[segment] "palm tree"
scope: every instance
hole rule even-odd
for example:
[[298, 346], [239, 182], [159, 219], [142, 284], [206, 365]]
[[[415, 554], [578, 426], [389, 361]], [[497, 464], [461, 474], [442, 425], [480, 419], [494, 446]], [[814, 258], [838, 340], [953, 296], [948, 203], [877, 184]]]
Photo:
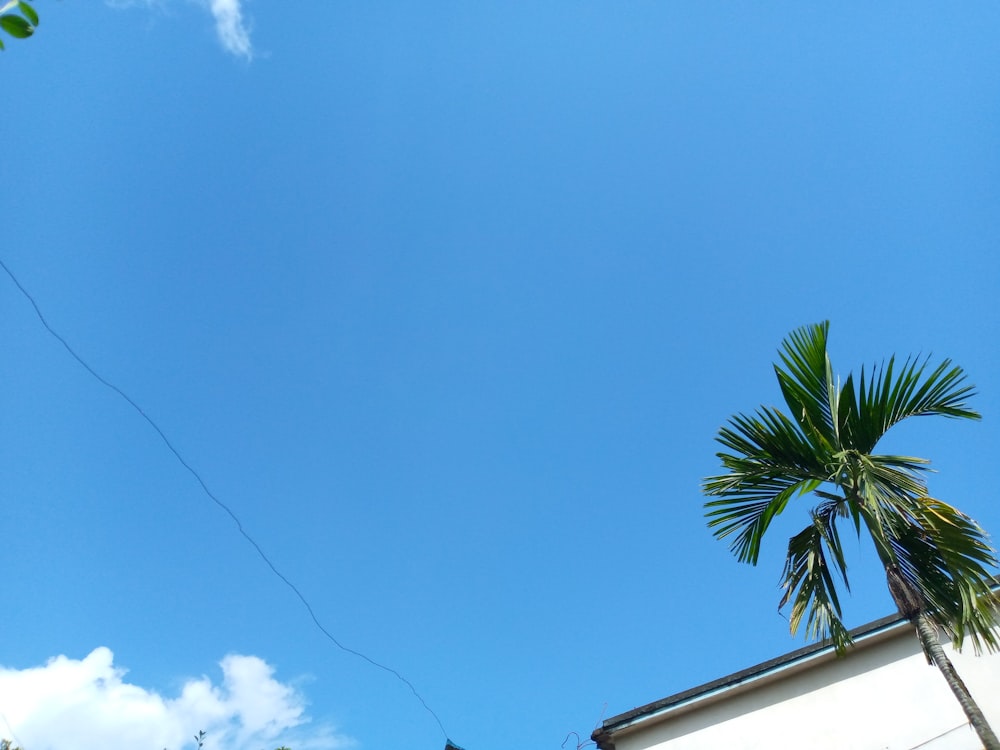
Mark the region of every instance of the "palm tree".
[[996, 618], [998, 599], [990, 569], [998, 565], [983, 529], [971, 518], [945, 502], [929, 496], [924, 477], [930, 462], [919, 457], [874, 454], [878, 442], [892, 426], [909, 417], [936, 415], [965, 419], [981, 418], [966, 402], [975, 393], [961, 368], [946, 360], [931, 369], [928, 359], [909, 358], [898, 368], [894, 358], [855, 379], [850, 374], [842, 384], [834, 377], [827, 349], [828, 323], [799, 328], [784, 341], [775, 371], [790, 414], [773, 407], [761, 407], [752, 415], [734, 415], [716, 438], [725, 449], [718, 453], [724, 473], [704, 479], [708, 525], [717, 538], [730, 540], [733, 553], [742, 562], [757, 564], [761, 542], [772, 520], [795, 498], [810, 495], [814, 502], [806, 529], [790, 538], [783, 575], [780, 608], [791, 602], [790, 626], [793, 635], [804, 621], [808, 638], [829, 638], [840, 655], [852, 642], [844, 624], [833, 570], [849, 590], [839, 522], [849, 522], [859, 537], [863, 531], [870, 537], [887, 577], [888, 588], [901, 614], [913, 624], [927, 659], [940, 669], [987, 750], [1000, 750], [1000, 743], [941, 647], [939, 633], [943, 629], [958, 649], [969, 636], [977, 652], [1000, 650]]

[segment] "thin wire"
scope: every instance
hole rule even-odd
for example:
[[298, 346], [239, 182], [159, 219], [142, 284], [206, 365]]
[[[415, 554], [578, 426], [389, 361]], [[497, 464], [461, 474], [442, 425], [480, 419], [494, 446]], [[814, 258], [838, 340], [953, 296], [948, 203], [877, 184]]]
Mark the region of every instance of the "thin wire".
[[159, 436], [176, 459], [194, 478], [208, 497], [231, 518], [240, 533], [255, 550], [273, 574], [283, 582], [296, 596], [304, 606], [316, 628], [339, 649], [363, 660], [373, 666], [391, 674], [407, 686], [424, 708], [434, 719], [447, 741], [448, 735], [439, 717], [430, 707], [411, 682], [396, 670], [374, 660], [365, 654], [344, 645], [320, 622], [308, 600], [286, 576], [280, 572], [261, 547], [244, 528], [241, 521], [231, 508], [213, 493], [199, 474], [183, 457], [152, 418], [131, 398], [117, 386], [106, 379], [93, 369], [47, 321], [35, 300], [1, 258], [0, 265], [30, 304], [44, 327], [86, 371], [102, 384], [116, 393], [140, 415]]
[[1, 710], [0, 713], [0, 717], [3, 721], [10, 735], [16, 746], [23, 749], [23, 745], [17, 736], [14, 730], [6, 716]]
[[913, 746], [910, 750], [918, 750], [929, 745], [933, 742], [946, 736], [960, 729], [967, 728], [971, 731], [975, 731], [968, 722], [957, 726], [944, 732], [917, 745]]

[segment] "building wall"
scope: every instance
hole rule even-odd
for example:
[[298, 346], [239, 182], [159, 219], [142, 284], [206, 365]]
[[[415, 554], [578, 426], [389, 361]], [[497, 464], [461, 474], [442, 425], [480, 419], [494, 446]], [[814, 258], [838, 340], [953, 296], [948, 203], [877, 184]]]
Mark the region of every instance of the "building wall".
[[[614, 733], [615, 750], [916, 750], [981, 750], [981, 745], [937, 668], [928, 665], [911, 628], [904, 626], [875, 636], [840, 660], [827, 653], [749, 682], [667, 710]], [[995, 730], [1000, 731], [1000, 655], [975, 656], [970, 647], [960, 655], [945, 647], [954, 664]]]

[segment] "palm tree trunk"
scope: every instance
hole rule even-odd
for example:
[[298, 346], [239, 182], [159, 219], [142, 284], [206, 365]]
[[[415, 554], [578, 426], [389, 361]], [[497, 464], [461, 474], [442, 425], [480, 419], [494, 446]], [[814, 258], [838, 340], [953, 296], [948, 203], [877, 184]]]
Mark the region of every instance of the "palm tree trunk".
[[983, 744], [985, 750], [1000, 750], [1000, 742], [974, 699], [941, 646], [938, 628], [926, 613], [922, 597], [904, 577], [896, 566], [890, 562], [885, 565], [889, 591], [901, 615], [914, 625], [923, 651], [929, 662], [937, 666]]
[[910, 620], [915, 627], [925, 654], [939, 669], [962, 708], [970, 723], [982, 742], [985, 750], [1000, 750], [1000, 742], [954, 667], [941, 645], [937, 628], [932, 623], [927, 615], [922, 612]]

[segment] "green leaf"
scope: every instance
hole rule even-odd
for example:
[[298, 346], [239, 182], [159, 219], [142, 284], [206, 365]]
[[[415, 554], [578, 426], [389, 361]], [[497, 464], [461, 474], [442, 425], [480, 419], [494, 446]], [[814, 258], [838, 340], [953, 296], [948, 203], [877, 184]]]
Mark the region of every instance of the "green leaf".
[[980, 415], [968, 406], [967, 399], [975, 394], [974, 386], [965, 384], [965, 372], [946, 359], [927, 374], [928, 360], [907, 359], [897, 375], [895, 368], [895, 358], [891, 357], [884, 366], [874, 368], [866, 379], [863, 367], [859, 381], [858, 413], [852, 421], [853, 448], [865, 453], [870, 452], [888, 429], [906, 418], [920, 416], [944, 416], [952, 418], [981, 419]]
[[781, 606], [791, 605], [790, 623], [793, 632], [803, 624], [810, 638], [830, 637], [839, 652], [851, 642], [842, 620], [834, 569], [848, 589], [846, 560], [836, 521], [850, 518], [858, 535], [864, 528], [869, 534], [902, 612], [929, 617], [959, 645], [967, 636], [978, 649], [1000, 650], [1000, 633], [997, 629], [1000, 597], [993, 589], [998, 559], [983, 530], [973, 520], [948, 504], [929, 497], [926, 483], [929, 461], [912, 455], [875, 455], [874, 448], [890, 428], [906, 418], [921, 416], [980, 419], [968, 403], [974, 392], [962, 369], [946, 360], [932, 367], [928, 358], [908, 358], [900, 365], [894, 356], [881, 365], [839, 383], [827, 354], [828, 323], [799, 328], [786, 338], [774, 369], [791, 416], [769, 406], [733, 416], [717, 435], [722, 472], [703, 481], [706, 521], [715, 538], [726, 539], [738, 560], [755, 564], [772, 519], [789, 508], [792, 499], [812, 493], [820, 502], [811, 512], [812, 524], [790, 540], [783, 574]]
[[826, 350], [826, 343], [829, 324], [825, 323], [800, 328], [788, 336], [779, 352], [784, 368], [775, 365], [775, 370], [783, 395], [794, 418], [811, 441], [829, 451], [836, 443], [834, 409], [831, 401], [832, 391], [832, 372]]
[[990, 571], [998, 566], [996, 554], [989, 544], [985, 533], [973, 519], [946, 503], [930, 497], [919, 497], [899, 506], [888, 522], [888, 531], [902, 576], [925, 603], [925, 612], [949, 635], [957, 647], [966, 636], [971, 639], [977, 653], [985, 646], [988, 650], [998, 650], [1000, 643], [995, 628], [996, 596], [990, 591], [994, 580]]
[[805, 618], [807, 638], [830, 637], [838, 653], [843, 653], [851, 643], [851, 638], [841, 619], [842, 615], [834, 581], [827, 563], [824, 547], [831, 547], [842, 575], [846, 573], [839, 542], [832, 520], [836, 514], [830, 511], [825, 518], [814, 512], [812, 524], [789, 540], [788, 551], [782, 585], [784, 592], [779, 609], [791, 601], [790, 630], [795, 635]]
[[706, 503], [708, 524], [716, 537], [721, 539], [736, 533], [736, 537], [731, 544], [732, 551], [740, 561], [755, 564], [759, 557], [760, 543], [773, 518], [783, 512], [792, 497], [807, 492], [816, 483], [809, 478], [797, 481], [782, 477], [758, 477], [752, 485], [730, 493], [723, 499]]
[[31, 36], [34, 31], [34, 27], [27, 22], [23, 17], [12, 14], [7, 14], [0, 17], [0, 27], [13, 37], [23, 39]]
[[39, 23], [39, 18], [36, 12], [30, 4], [21, 0], [18, 4], [18, 8], [22, 14], [32, 25], [37, 26]]

